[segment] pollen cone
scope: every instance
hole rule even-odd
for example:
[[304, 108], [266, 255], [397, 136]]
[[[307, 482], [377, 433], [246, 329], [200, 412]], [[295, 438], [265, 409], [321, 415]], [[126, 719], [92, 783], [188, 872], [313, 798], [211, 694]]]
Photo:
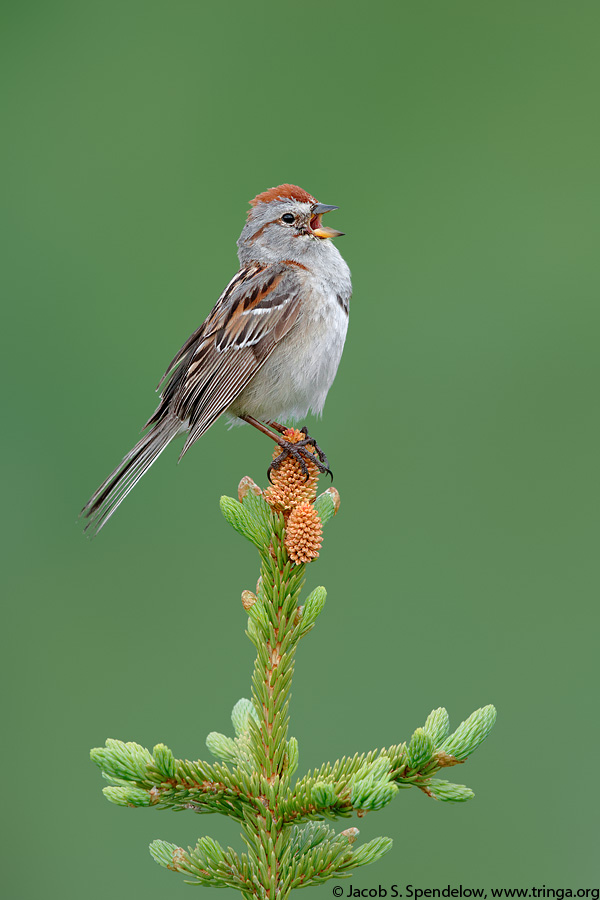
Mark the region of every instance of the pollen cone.
[[305, 501], [295, 507], [290, 513], [287, 523], [285, 537], [285, 544], [289, 558], [297, 564], [309, 562], [317, 557], [322, 544], [322, 522], [312, 503]]

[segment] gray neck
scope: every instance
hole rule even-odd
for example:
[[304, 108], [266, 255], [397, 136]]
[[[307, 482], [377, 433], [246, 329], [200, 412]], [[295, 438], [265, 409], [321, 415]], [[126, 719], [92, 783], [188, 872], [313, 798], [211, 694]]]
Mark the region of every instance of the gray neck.
[[266, 264], [280, 263], [284, 260], [291, 260], [304, 266], [314, 275], [337, 286], [340, 292], [349, 297], [351, 292], [350, 273], [347, 265], [332, 240], [307, 236], [301, 236], [288, 239], [286, 234], [279, 240], [278, 229], [267, 226], [262, 234], [256, 237], [256, 225], [247, 223], [242, 232], [238, 241], [238, 257], [242, 266], [255, 262]]

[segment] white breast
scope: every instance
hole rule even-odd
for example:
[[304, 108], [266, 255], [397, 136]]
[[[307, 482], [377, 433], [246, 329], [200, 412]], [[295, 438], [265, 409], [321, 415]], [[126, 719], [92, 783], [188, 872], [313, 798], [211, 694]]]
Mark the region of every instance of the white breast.
[[311, 277], [312, 284], [295, 325], [279, 344], [230, 410], [234, 414], [246, 413], [262, 421], [302, 421], [310, 410], [316, 414], [321, 413], [340, 361], [346, 336], [348, 321], [347, 305], [350, 291], [346, 291], [341, 295], [332, 289], [330, 282]]

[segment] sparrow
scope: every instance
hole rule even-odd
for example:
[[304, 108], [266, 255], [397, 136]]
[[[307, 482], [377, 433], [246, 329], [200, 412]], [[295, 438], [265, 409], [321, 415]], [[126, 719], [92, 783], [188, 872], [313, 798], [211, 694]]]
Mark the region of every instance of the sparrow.
[[85, 530], [97, 534], [148, 469], [176, 436], [187, 434], [180, 459], [197, 439], [225, 412], [235, 424], [249, 423], [274, 440], [283, 449], [267, 473], [289, 455], [295, 456], [309, 477], [303, 456], [315, 462], [321, 471], [331, 473], [324, 453], [304, 428], [305, 440], [293, 444], [282, 438], [285, 428], [279, 421], [300, 421], [311, 411], [319, 416], [338, 368], [347, 332], [351, 283], [349, 268], [331, 239], [344, 233], [323, 225], [320, 217], [339, 207], [322, 204], [299, 186], [283, 184], [258, 194], [253, 200], [237, 244], [240, 267], [201, 326], [188, 339], [170, 363], [159, 384], [160, 404], [144, 426], [145, 434], [92, 496], [80, 513], [89, 520]]

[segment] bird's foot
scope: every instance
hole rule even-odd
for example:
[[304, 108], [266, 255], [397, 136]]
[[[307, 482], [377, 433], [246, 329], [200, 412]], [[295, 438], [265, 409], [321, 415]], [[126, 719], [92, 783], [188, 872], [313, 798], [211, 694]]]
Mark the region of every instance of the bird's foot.
[[[271, 481], [271, 472], [279, 467], [286, 458], [291, 457], [297, 461], [307, 481], [310, 476], [307, 460], [312, 464], [323, 474], [328, 474], [333, 481], [333, 474], [329, 466], [326, 455], [314, 439], [308, 434], [307, 427], [302, 427], [301, 432], [305, 437], [298, 441], [293, 442], [282, 438], [276, 440], [283, 450], [273, 461], [267, 471], [267, 478]], [[286, 429], [276, 423], [270, 423], [274, 428], [281, 429], [280, 433], [285, 434]]]

